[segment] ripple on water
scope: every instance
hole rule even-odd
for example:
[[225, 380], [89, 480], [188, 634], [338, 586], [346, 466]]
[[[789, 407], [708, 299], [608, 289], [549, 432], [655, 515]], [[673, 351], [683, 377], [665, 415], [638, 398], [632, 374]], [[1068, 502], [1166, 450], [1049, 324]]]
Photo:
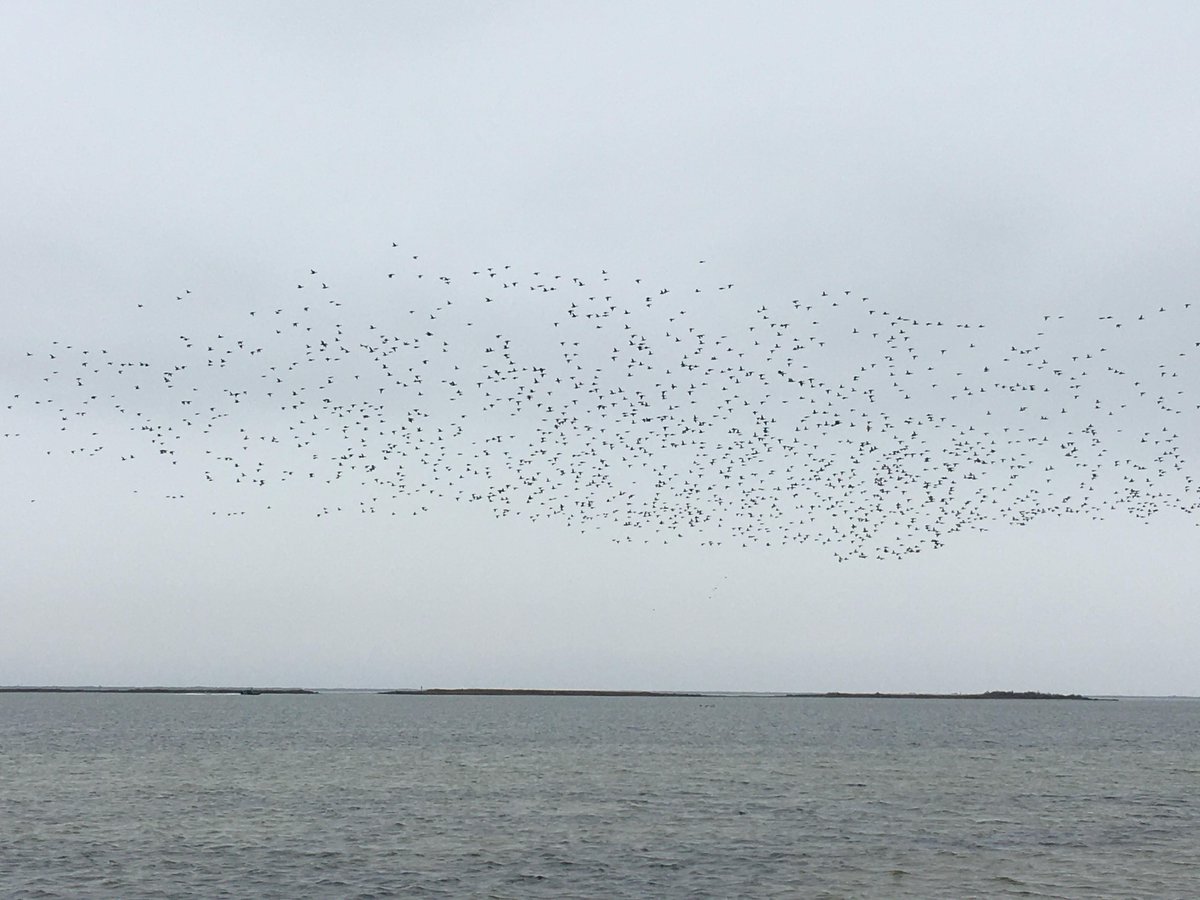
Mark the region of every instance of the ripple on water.
[[[1200, 705], [1127, 701], [1116, 704], [718, 699], [700, 715], [689, 700], [578, 698], [435, 698], [332, 695], [269, 698], [253, 708], [189, 697], [1, 695], [0, 896], [145, 898], [195, 896], [329, 897], [723, 897], [1200, 896], [1200, 803], [1192, 785], [1200, 764]], [[1153, 751], [1153, 766], [1139, 750], [1139, 735]]]

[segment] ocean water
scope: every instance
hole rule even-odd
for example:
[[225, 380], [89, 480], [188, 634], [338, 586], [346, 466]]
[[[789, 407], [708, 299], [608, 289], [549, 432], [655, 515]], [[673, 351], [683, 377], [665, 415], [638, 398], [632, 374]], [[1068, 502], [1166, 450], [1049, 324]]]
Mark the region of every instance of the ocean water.
[[0, 896], [8, 897], [493, 897], [680, 898], [781, 897], [1200, 897], [1200, 701], [1126, 700], [1111, 702], [714, 698], [426, 697], [328, 693], [315, 696], [0, 695]]

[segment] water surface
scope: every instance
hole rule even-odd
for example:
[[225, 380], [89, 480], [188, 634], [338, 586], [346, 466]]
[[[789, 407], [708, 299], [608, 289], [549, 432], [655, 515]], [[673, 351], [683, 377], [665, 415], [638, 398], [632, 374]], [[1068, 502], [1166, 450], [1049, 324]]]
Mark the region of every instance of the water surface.
[[0, 694], [0, 895], [8, 897], [683, 897], [1198, 897], [1200, 887], [1200, 702], [1128, 700], [1118, 702], [716, 698], [438, 697], [327, 693], [315, 696]]

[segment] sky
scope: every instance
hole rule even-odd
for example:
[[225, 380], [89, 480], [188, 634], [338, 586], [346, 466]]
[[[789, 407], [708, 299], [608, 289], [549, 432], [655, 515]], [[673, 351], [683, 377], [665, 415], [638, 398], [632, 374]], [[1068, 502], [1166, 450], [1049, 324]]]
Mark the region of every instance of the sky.
[[[165, 684], [821, 691], [1043, 690], [1109, 694], [1195, 694], [1200, 683], [1196, 474], [1200, 322], [1188, 307], [1200, 282], [1200, 186], [1193, 163], [1200, 140], [1200, 14], [1193, 3], [321, 3], [93, 4], [10, 2], [0, 40], [0, 310], [0, 684]], [[821, 512], [792, 472], [832, 471], [849, 496], [875, 496], [881, 468], [853, 457], [842, 420], [812, 419], [798, 444], [781, 439], [805, 390], [833, 389], [852, 425], [900, 453], [916, 409], [924, 456], [906, 471], [954, 470], [940, 497], [971, 523], [930, 540], [933, 511], [906, 487], [889, 496], [917, 507], [882, 554], [838, 511]], [[684, 450], [613, 411], [635, 396], [674, 438], [691, 422]], [[966, 432], [1000, 442], [975, 484], [955, 439]], [[418, 350], [434, 354], [422, 394], [389, 378]], [[727, 368], [671, 370], [679, 336]], [[502, 356], [509, 368], [456, 397], [449, 381]], [[585, 413], [541, 379], [586, 372]], [[1096, 490], [1125, 491], [1123, 503], [1079, 508], [1077, 492], [1094, 471]], [[992, 400], [1002, 380], [1036, 386], [1036, 407]], [[992, 396], [949, 394], [945, 380], [966, 370]], [[766, 331], [805, 343], [806, 354], [772, 355]], [[653, 386], [711, 373], [695, 394]], [[891, 390], [900, 346], [913, 381]], [[330, 412], [368, 422], [350, 435]]]

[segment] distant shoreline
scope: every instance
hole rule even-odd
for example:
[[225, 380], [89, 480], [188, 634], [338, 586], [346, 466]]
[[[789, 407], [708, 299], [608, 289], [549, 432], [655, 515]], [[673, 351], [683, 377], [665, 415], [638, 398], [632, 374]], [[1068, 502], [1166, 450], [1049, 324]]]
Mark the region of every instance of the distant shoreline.
[[148, 687], [63, 686], [0, 686], [0, 693], [92, 693], [115, 694], [225, 694], [258, 695], [272, 694], [303, 695], [319, 694], [317, 690], [302, 688], [211, 687], [202, 686], [182, 687], [160, 686]]
[[1024, 700], [1062, 700], [1095, 701], [1114, 698], [1098, 698], [1081, 695], [1038, 692], [989, 691], [982, 693], [899, 693], [891, 692], [859, 693], [837, 692], [811, 693], [747, 694], [709, 692], [525, 689], [476, 688], [431, 688], [427, 689], [399, 689], [378, 692], [387, 695], [442, 696], [515, 696], [666, 697], [703, 698], [742, 696], [809, 699], [813, 698], [834, 699], [852, 698], [871, 699]]
[[379, 691], [379, 694], [401, 694], [422, 697], [462, 696], [467, 697], [706, 697], [719, 696], [700, 691], [615, 691], [593, 690], [557, 690], [546, 688], [402, 688], [397, 690]]
[[[422, 696], [477, 696], [496, 697], [519, 696], [557, 697], [666, 698], [696, 698], [827, 699], [1043, 700], [1096, 701], [1116, 701], [1115, 697], [1103, 697], [1031, 691], [991, 691], [980, 693], [818, 692], [782, 692], [652, 691], [583, 689], [489, 688], [431, 688], [374, 690], [364, 689], [353, 692], [385, 695]], [[160, 686], [145, 687], [81, 686], [0, 686], [0, 693], [111, 694], [161, 694], [314, 695], [322, 692], [314, 689], [294, 687], [264, 687]]]
[[1115, 697], [1102, 698], [1075, 694], [1065, 694], [1028, 691], [1019, 692], [1007, 691], [987, 691], [989, 692], [967, 694], [959, 693], [855, 693], [837, 692], [815, 693], [790, 693], [784, 696], [792, 698], [818, 698], [909, 699], [986, 700], [1044, 700], [1099, 701], [1117, 701]]

